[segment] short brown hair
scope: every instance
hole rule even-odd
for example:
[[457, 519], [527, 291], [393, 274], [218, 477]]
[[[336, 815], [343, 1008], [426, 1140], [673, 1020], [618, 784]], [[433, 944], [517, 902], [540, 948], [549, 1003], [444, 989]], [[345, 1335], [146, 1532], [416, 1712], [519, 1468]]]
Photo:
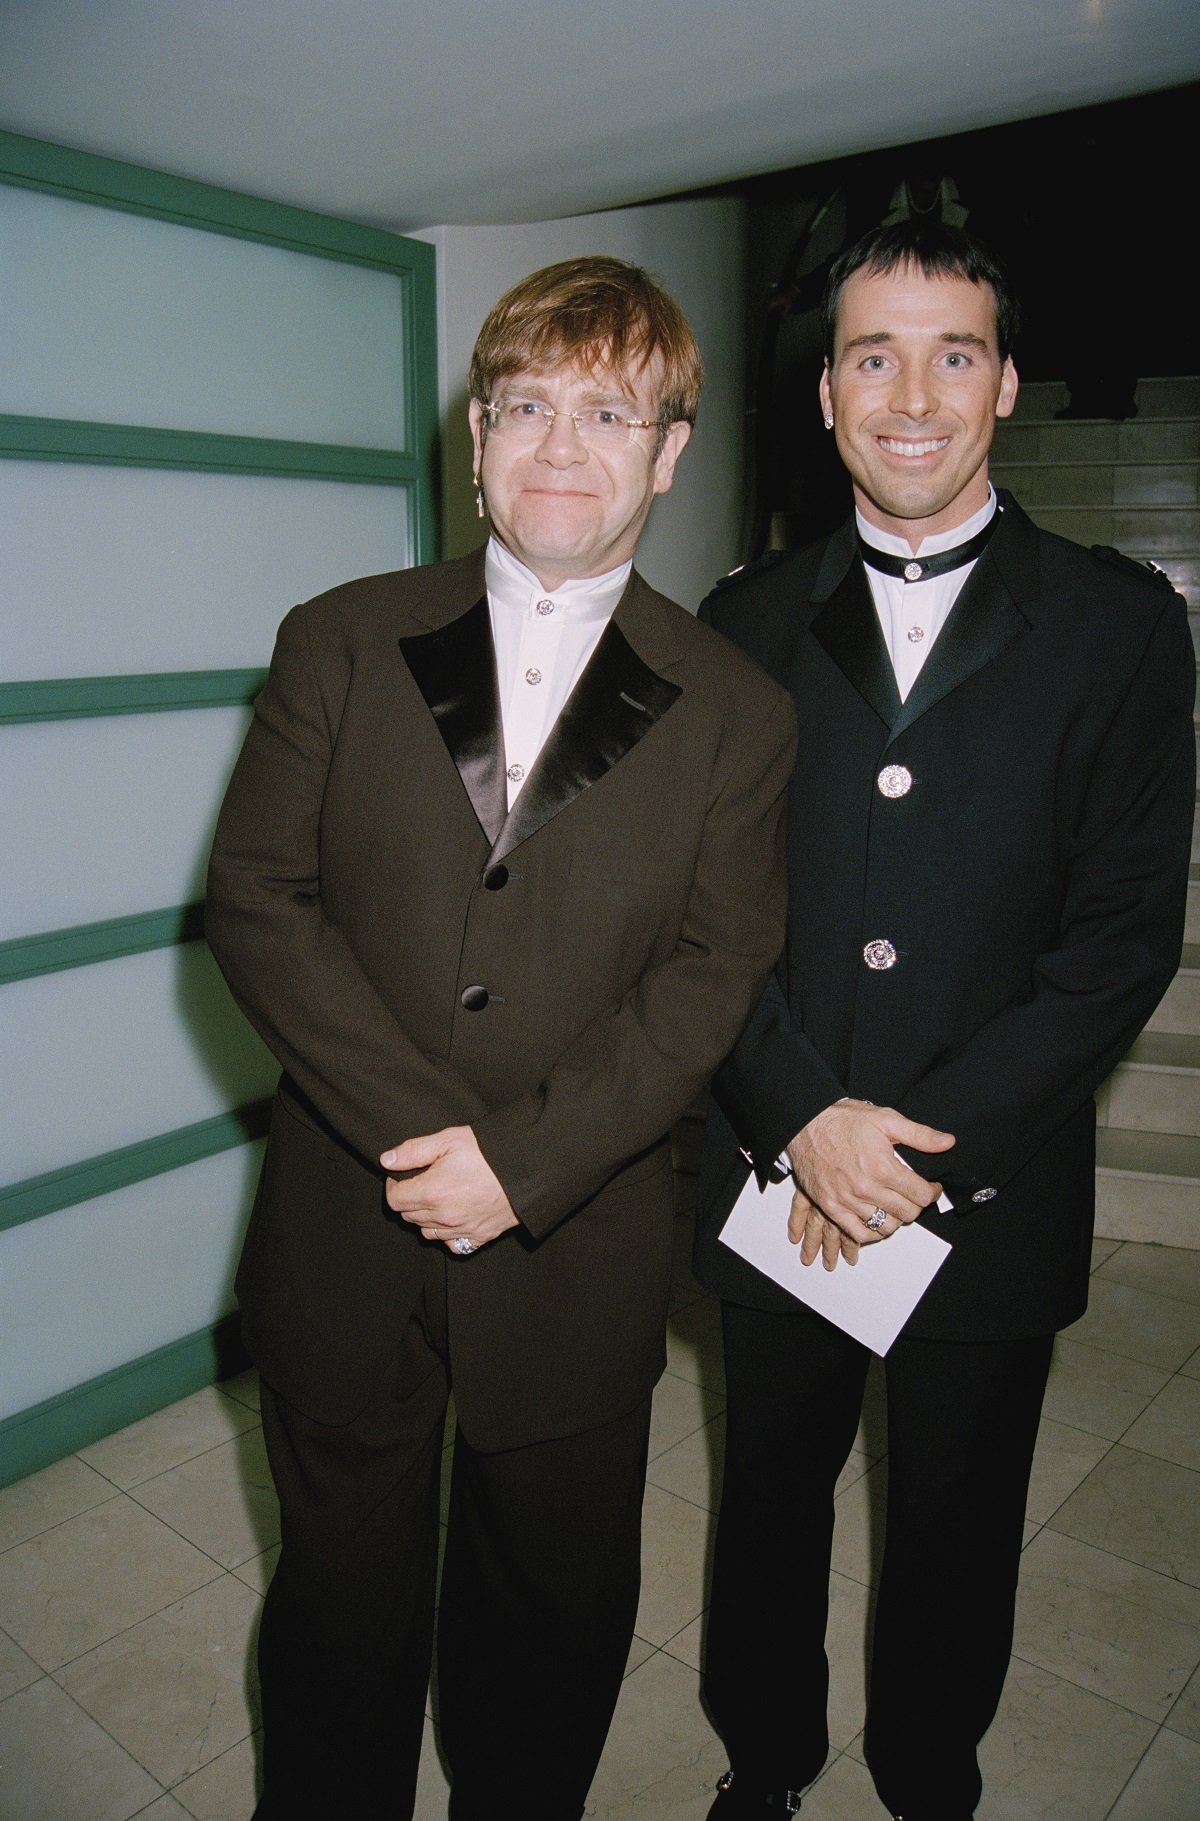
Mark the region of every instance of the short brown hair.
[[551, 368], [570, 361], [588, 369], [607, 365], [620, 373], [632, 366], [640, 371], [659, 354], [663, 362], [659, 423], [695, 422], [703, 378], [701, 357], [692, 330], [675, 301], [641, 268], [610, 256], [590, 255], [559, 262], [534, 272], [509, 290], [490, 311], [478, 334], [469, 369], [470, 394], [483, 406], [490, 402], [495, 381], [521, 371]]

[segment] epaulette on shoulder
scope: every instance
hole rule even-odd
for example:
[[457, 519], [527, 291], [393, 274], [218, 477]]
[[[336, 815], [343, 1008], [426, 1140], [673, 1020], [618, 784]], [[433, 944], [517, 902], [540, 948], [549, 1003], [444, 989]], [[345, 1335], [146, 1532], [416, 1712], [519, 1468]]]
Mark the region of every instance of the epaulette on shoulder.
[[752, 562], [741, 565], [716, 581], [715, 588], [720, 589], [737, 582], [743, 581], [763, 572], [784, 559], [788, 552], [776, 549], [769, 549]]
[[1096, 544], [1091, 547], [1091, 555], [1130, 574], [1173, 590], [1174, 586], [1169, 575], [1163, 568], [1152, 561], [1135, 559], [1113, 547]]

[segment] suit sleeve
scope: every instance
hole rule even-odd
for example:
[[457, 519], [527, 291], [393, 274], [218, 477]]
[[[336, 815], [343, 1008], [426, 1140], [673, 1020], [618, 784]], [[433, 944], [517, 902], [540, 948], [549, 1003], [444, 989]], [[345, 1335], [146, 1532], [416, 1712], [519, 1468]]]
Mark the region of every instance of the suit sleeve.
[[1180, 957], [1195, 791], [1193, 708], [1195, 661], [1182, 604], [1176, 596], [1159, 617], [1139, 665], [1099, 748], [1071, 840], [1059, 940], [1033, 962], [1026, 994], [1000, 1011], [902, 1096], [902, 1112], [956, 1134], [955, 1149], [939, 1161], [939, 1172], [954, 1203], [969, 1206], [975, 1190], [1000, 1189], [1089, 1097], [1124, 1054], [1170, 983]]
[[480, 1145], [525, 1227], [539, 1237], [596, 1190], [629, 1158], [654, 1143], [690, 1105], [734, 1043], [780, 949], [784, 927], [783, 802], [794, 762], [795, 728], [791, 704], [774, 690], [760, 713], [730, 714], [715, 762], [702, 837], [685, 916], [673, 949], [664, 961], [648, 970], [612, 1009], [585, 1028], [560, 1056], [535, 1091], [473, 1123]]
[[360, 967], [348, 943], [323, 912], [319, 887], [319, 829], [323, 796], [346, 675], [312, 660], [305, 608], [293, 610], [280, 628], [272, 663], [219, 817], [209, 871], [205, 935], [242, 1011], [293, 1079], [331, 1125], [373, 1168], [383, 1147], [396, 1141], [397, 1112], [403, 1106], [407, 1130], [417, 1134], [473, 1121], [483, 1103], [449, 1065], [418, 1050]]

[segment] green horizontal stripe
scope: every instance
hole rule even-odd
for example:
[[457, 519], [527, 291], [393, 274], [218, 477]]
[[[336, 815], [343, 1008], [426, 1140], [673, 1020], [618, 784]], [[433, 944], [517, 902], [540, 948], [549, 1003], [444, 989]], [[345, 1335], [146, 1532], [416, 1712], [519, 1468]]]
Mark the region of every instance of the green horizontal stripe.
[[278, 476], [400, 486], [412, 485], [419, 477], [419, 460], [403, 451], [362, 446], [316, 443], [89, 421], [0, 414], [0, 454], [6, 458]]
[[192, 1393], [243, 1369], [247, 1362], [236, 1316], [227, 1316], [213, 1326], [173, 1342], [0, 1422], [0, 1487], [4, 1487]]
[[271, 1101], [262, 1099], [217, 1116], [0, 1188], [0, 1231], [168, 1172], [261, 1137], [267, 1129]]
[[0, 942], [0, 984], [196, 940], [203, 936], [203, 904], [193, 903], [73, 926]]
[[0, 684], [0, 724], [8, 724], [245, 705], [253, 701], [267, 679], [265, 668], [149, 673], [141, 675], [52, 679]]
[[413, 276], [433, 285], [435, 264], [434, 247], [391, 233], [130, 164], [7, 132], [0, 132], [0, 180], [100, 206], [107, 206], [393, 272], [402, 277]]

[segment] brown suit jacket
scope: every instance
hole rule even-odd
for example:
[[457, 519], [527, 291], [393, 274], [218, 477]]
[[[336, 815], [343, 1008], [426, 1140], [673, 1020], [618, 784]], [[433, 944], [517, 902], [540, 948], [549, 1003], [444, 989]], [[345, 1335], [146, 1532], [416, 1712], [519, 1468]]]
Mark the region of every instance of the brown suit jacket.
[[[239, 1280], [248, 1343], [265, 1376], [285, 1397], [321, 1420], [344, 1423], [363, 1405], [421, 1291], [445, 1297], [458, 1419], [474, 1445], [498, 1449], [593, 1427], [633, 1407], [661, 1373], [671, 1240], [668, 1132], [737, 1037], [779, 951], [784, 921], [780, 817], [795, 738], [789, 699], [732, 646], [634, 577], [512, 810], [507, 814], [494, 658], [479, 554], [453, 563], [359, 580], [294, 610], [281, 627], [271, 669], [219, 820], [210, 873], [207, 935], [235, 996], [285, 1068]], [[404, 1138], [469, 1122], [523, 1224], [467, 1260], [453, 1259], [386, 1211], [378, 1153]]]

